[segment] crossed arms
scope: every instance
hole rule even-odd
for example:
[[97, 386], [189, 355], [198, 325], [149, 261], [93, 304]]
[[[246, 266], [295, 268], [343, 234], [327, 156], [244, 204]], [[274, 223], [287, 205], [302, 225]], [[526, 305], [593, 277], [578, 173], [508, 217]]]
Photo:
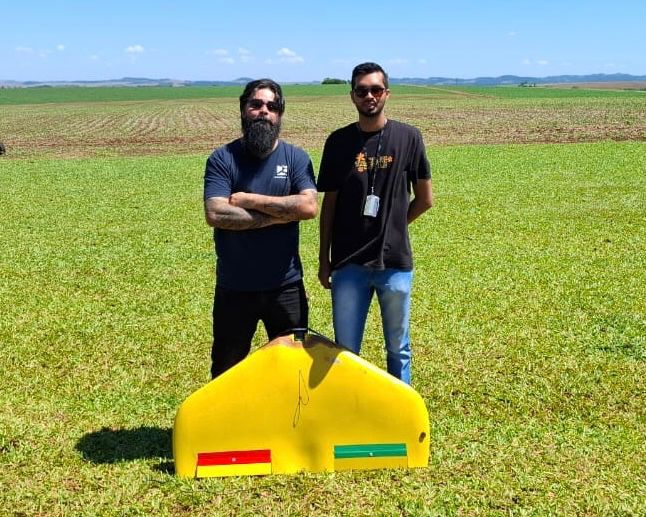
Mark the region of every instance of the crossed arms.
[[310, 219], [316, 217], [318, 209], [316, 189], [306, 189], [297, 194], [286, 196], [270, 196], [252, 193], [236, 192], [228, 198], [222, 197], [212, 197], [207, 199], [204, 204], [207, 223], [214, 228], [232, 230], [244, 230], [260, 228], [275, 224], [282, 224], [294, 221]]

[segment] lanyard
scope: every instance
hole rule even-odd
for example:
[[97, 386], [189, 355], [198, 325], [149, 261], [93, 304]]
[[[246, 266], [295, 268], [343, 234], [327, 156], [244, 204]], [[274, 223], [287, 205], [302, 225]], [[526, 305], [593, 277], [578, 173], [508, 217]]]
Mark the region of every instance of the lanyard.
[[378, 169], [379, 154], [380, 154], [384, 129], [382, 128], [379, 132], [378, 137], [378, 141], [377, 146], [372, 162], [368, 158], [367, 152], [364, 141], [364, 151], [368, 164], [368, 177], [370, 194], [374, 195], [375, 180]]

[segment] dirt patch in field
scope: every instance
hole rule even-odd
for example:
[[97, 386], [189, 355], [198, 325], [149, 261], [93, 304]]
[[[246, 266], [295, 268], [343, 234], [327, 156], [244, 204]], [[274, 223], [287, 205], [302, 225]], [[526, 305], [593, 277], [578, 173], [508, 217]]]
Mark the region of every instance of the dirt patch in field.
[[[176, 154], [208, 154], [214, 148], [238, 137], [240, 130], [239, 112], [236, 98], [191, 101], [11, 106], [3, 107], [4, 114], [0, 121], [0, 138], [6, 145], [6, 155], [1, 159], [16, 159], [38, 157], [83, 157]], [[387, 109], [387, 116], [414, 125], [420, 129], [427, 145], [459, 145], [480, 144], [592, 142], [606, 140], [646, 140], [646, 96], [626, 99], [499, 99], [481, 96], [452, 95], [438, 97], [409, 95], [390, 99]], [[348, 98], [344, 97], [305, 97], [290, 99], [283, 123], [282, 137], [308, 150], [320, 150], [331, 130], [356, 121], [356, 113]]]
[[589, 82], [579, 83], [557, 84], [548, 84], [543, 86], [550, 87], [556, 87], [561, 89], [565, 88], [576, 89], [592, 89], [615, 90], [642, 90], [646, 91], [646, 81], [615, 81], [611, 82]]

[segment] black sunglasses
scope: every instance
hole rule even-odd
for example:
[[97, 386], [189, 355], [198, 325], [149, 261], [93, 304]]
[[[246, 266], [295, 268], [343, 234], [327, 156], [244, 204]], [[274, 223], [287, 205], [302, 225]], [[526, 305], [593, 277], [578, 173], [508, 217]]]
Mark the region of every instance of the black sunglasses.
[[281, 110], [279, 102], [271, 101], [266, 102], [260, 99], [252, 99], [248, 101], [248, 107], [255, 110], [259, 109], [266, 105], [268, 111], [275, 113], [280, 113]]
[[356, 96], [360, 98], [365, 98], [370, 92], [374, 98], [380, 98], [386, 90], [386, 88], [380, 86], [376, 86], [366, 87], [360, 86], [353, 89]]

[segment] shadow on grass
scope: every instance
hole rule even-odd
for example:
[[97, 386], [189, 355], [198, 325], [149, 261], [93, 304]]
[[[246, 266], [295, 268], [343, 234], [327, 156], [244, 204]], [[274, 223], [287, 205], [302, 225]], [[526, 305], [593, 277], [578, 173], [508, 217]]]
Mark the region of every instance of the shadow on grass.
[[162, 460], [164, 466], [163, 471], [169, 471], [169, 463], [172, 467], [172, 429], [166, 429], [155, 427], [141, 427], [133, 429], [113, 429], [105, 427], [100, 430], [85, 434], [76, 445], [76, 449], [82, 454], [83, 458], [94, 463], [105, 464], [142, 459], [153, 458]]

